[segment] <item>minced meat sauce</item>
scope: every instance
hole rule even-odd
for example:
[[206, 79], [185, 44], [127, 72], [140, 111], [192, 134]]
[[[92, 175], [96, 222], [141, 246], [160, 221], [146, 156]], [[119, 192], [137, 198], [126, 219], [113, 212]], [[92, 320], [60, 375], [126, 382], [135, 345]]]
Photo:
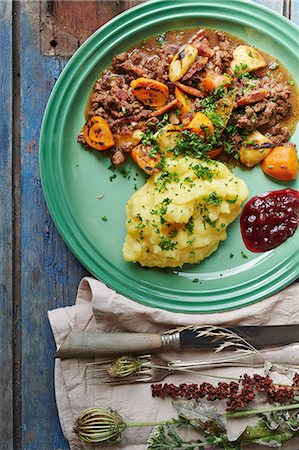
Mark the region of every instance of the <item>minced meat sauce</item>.
[[[110, 67], [104, 71], [96, 82], [86, 108], [86, 120], [94, 116], [99, 116], [106, 120], [114, 136], [130, 136], [135, 129], [145, 132], [150, 129], [154, 133], [159, 127], [159, 122], [163, 119], [164, 123], [178, 123], [176, 107], [166, 115], [157, 117], [153, 115], [153, 109], [139, 101], [132, 91], [130, 84], [135, 78], [143, 77], [156, 80], [167, 85], [169, 90], [169, 103], [175, 99], [175, 85], [169, 81], [169, 66], [181, 46], [188, 43], [197, 48], [199, 56], [180, 80], [183, 85], [202, 90], [201, 82], [206, 75], [212, 72], [219, 74], [229, 73], [234, 49], [245, 42], [227, 33], [208, 29], [190, 29], [170, 32], [148, 39], [131, 50], [115, 56]], [[254, 130], [258, 130], [266, 136], [274, 146], [281, 145], [289, 140], [298, 119], [298, 92], [293, 79], [286, 69], [273, 57], [259, 50], [268, 65], [253, 72], [234, 77], [233, 87], [237, 92], [234, 108], [226, 127], [222, 134], [222, 142], [225, 152], [237, 159], [241, 145], [247, 135]], [[115, 146], [105, 152], [116, 166], [122, 164], [135, 146], [129, 139], [116, 141]], [[203, 111], [209, 98], [192, 97], [194, 112]], [[82, 132], [78, 137], [78, 142], [87, 145]], [[248, 94], [252, 94], [249, 102], [244, 101]], [[258, 93], [268, 92], [262, 99]]]

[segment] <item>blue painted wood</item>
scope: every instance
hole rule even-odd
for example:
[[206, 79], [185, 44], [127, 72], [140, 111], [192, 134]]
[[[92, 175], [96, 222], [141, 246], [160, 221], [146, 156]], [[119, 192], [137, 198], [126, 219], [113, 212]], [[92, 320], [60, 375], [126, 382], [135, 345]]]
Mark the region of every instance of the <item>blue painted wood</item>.
[[[47, 310], [61, 306], [73, 304], [78, 284], [81, 278], [86, 272], [71, 254], [58, 234], [47, 210], [41, 188], [38, 166], [38, 144], [40, 125], [47, 99], [54, 84], [66, 61], [53, 56], [43, 56], [39, 48], [40, 40], [39, 2], [20, 2], [20, 15], [21, 25], [20, 36], [21, 90], [21, 144], [20, 148], [21, 166], [21, 206], [20, 210], [21, 222], [21, 279], [14, 280], [17, 285], [14, 289], [20, 290], [22, 301], [22, 346], [22, 418], [23, 428], [18, 449], [43, 450], [67, 449], [68, 446], [61, 433], [56, 409], [53, 384], [53, 365], [54, 345], [47, 317]], [[0, 50], [5, 62], [5, 69], [0, 79], [1, 96], [0, 101], [0, 110], [5, 119], [1, 121], [0, 160], [0, 227], [2, 235], [0, 241], [0, 350], [0, 420], [1, 450], [12, 450], [12, 385], [11, 381], [12, 353], [11, 341], [12, 331], [12, 245], [11, 152], [10, 116], [11, 106], [11, 21], [10, 2], [0, 2]], [[283, 0], [256, 0], [281, 13]], [[293, 18], [298, 23], [299, 0], [295, 0], [291, 9]]]
[[12, 51], [12, 7], [11, 3], [0, 2], [0, 65], [1, 69], [0, 85], [0, 109], [1, 113], [0, 128], [0, 239], [0, 369], [0, 437], [1, 443], [0, 447], [4, 450], [9, 450], [13, 448], [13, 396], [12, 373], [13, 362], [12, 339], [13, 308], [12, 297], [12, 169]]
[[56, 408], [53, 383], [54, 355], [54, 344], [47, 317], [47, 311], [56, 307], [73, 304], [78, 284], [86, 271], [69, 251], [58, 234], [46, 208], [40, 180], [38, 161], [38, 144], [41, 121], [49, 94], [66, 61], [42, 55], [39, 48], [39, 33], [40, 27], [39, 2], [20, 2], [20, 20], [21, 118], [21, 165], [22, 169], [21, 190], [21, 267], [22, 275], [21, 284], [22, 306], [22, 402], [23, 417], [22, 449], [41, 450], [64, 449], [69, 448], [61, 433]]

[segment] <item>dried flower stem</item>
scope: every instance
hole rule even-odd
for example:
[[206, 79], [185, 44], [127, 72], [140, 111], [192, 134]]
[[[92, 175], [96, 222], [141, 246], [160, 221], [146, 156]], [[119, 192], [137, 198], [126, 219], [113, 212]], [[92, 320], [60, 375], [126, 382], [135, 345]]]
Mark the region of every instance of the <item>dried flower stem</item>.
[[273, 412], [286, 411], [295, 409], [299, 409], [299, 402], [294, 404], [277, 406], [273, 407], [244, 410], [230, 413], [226, 413], [223, 415], [227, 418], [232, 418], [243, 417], [261, 414], [269, 413]]

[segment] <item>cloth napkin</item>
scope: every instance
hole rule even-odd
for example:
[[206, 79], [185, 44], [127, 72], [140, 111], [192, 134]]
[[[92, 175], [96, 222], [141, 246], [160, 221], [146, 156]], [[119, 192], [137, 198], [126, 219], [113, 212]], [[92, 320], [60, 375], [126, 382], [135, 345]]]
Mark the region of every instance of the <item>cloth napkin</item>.
[[[57, 347], [61, 345], [71, 330], [84, 330], [142, 332], [160, 332], [180, 326], [197, 324], [202, 325], [210, 324], [215, 325], [266, 325], [299, 324], [299, 283], [294, 283], [282, 291], [262, 301], [237, 310], [204, 315], [176, 313], [148, 307], [130, 300], [115, 292], [96, 279], [89, 277], [84, 277], [79, 286], [75, 306], [61, 308], [49, 311], [48, 315]], [[76, 419], [84, 409], [94, 406], [109, 407], [119, 412], [127, 422], [162, 420], [177, 416], [170, 399], [152, 398], [150, 384], [117, 386], [97, 385], [86, 382], [85, 375], [86, 361], [74, 359], [64, 360], [57, 359], [55, 365], [55, 388], [58, 411], [63, 432], [70, 445], [71, 450], [84, 449], [88, 450], [95, 449], [95, 445], [82, 443], [73, 432], [73, 426]], [[152, 428], [131, 428], [125, 430], [123, 439], [117, 444], [101, 445], [99, 448], [119, 450], [145, 450], [148, 436]], [[171, 375], [166, 381], [176, 384], [208, 381], [216, 384], [218, 380], [203, 377], [195, 379], [193, 375]], [[235, 368], [207, 370], [209, 374], [237, 377], [243, 372]], [[173, 352], [163, 353], [168, 359], [194, 359], [195, 353], [178, 354]], [[284, 448], [294, 450], [299, 448], [298, 439], [287, 444]], [[293, 346], [294, 358], [299, 355], [298, 346]], [[264, 373], [254, 369], [245, 371], [249, 373]], [[201, 352], [196, 351], [196, 360]]]

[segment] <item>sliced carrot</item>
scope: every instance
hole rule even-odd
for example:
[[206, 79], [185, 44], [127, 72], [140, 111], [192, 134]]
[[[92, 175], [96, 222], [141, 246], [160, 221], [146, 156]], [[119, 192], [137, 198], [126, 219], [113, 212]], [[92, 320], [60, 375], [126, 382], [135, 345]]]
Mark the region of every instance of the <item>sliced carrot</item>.
[[177, 106], [178, 102], [175, 98], [174, 100], [170, 102], [163, 107], [153, 113], [153, 117], [156, 117], [161, 115], [165, 113], [171, 109]]
[[207, 153], [210, 158], [214, 158], [220, 154], [223, 150], [223, 147], [219, 147], [217, 148], [216, 148], [212, 150]]
[[202, 83], [202, 87], [203, 91], [213, 92], [219, 87], [226, 87], [230, 86], [233, 80], [230, 76], [223, 74], [218, 74], [214, 72], [212, 72], [204, 78], [203, 77]]
[[276, 179], [283, 181], [291, 181], [295, 179], [298, 175], [299, 168], [299, 164], [295, 146], [291, 144], [284, 144], [286, 145], [275, 147], [266, 157], [262, 163], [262, 170], [268, 175]]
[[164, 107], [167, 103], [169, 95], [168, 87], [164, 84], [158, 81], [142, 77], [136, 79], [131, 82], [131, 87], [133, 92], [137, 99], [141, 101], [145, 105], [158, 109]]
[[157, 166], [162, 158], [158, 152], [155, 156], [151, 156], [150, 153], [151, 148], [152, 147], [141, 144], [135, 147], [134, 147], [131, 153], [131, 155], [134, 160], [141, 169], [145, 171], [149, 175], [160, 170], [158, 168]]
[[83, 129], [83, 135], [86, 142], [89, 146], [100, 151], [109, 149], [115, 145], [115, 142], [112, 133], [108, 124], [104, 119], [99, 116], [93, 116], [87, 122]]
[[197, 97], [203, 98], [204, 96], [203, 92], [198, 89], [194, 88], [195, 87], [185, 85], [177, 81], [173, 83], [184, 92], [190, 95]]
[[185, 124], [187, 125], [191, 120], [191, 113], [193, 109], [193, 101], [182, 91], [176, 86], [175, 89], [175, 96], [177, 100], [178, 104], [178, 106], [181, 112], [180, 115], [180, 121]]
[[191, 121], [185, 128], [190, 130], [190, 131], [198, 134], [201, 136], [206, 137], [209, 135], [213, 135], [214, 133], [214, 126], [212, 122], [207, 116], [200, 112], [197, 112]]

